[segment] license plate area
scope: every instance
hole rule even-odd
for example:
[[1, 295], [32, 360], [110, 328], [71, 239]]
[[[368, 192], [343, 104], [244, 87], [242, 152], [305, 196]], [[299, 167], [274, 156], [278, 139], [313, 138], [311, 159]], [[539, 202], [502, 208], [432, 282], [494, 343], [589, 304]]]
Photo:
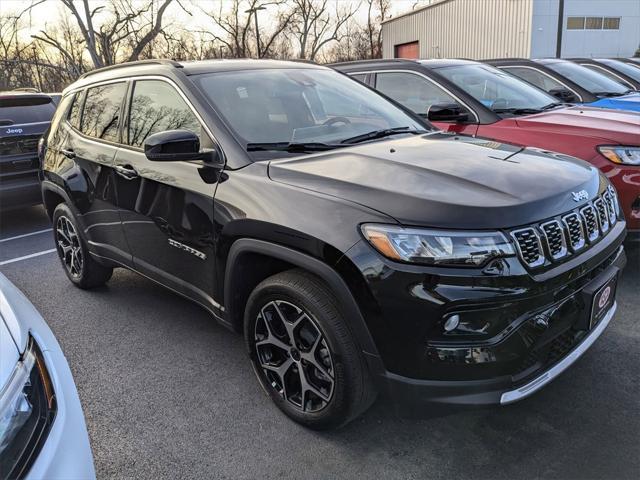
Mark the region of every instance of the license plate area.
[[589, 325], [589, 329], [596, 325], [606, 314], [613, 305], [615, 299], [617, 283], [617, 275], [615, 275], [598, 289], [593, 296], [592, 300]]

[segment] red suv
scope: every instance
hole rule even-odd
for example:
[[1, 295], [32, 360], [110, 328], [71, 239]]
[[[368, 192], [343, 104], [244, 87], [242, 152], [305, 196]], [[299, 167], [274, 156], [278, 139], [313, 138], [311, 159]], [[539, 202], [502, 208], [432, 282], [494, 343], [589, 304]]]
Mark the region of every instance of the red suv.
[[446, 131], [471, 135], [526, 146], [532, 146], [581, 158], [600, 168], [617, 188], [629, 229], [640, 237], [640, 113], [573, 106], [559, 103], [558, 99], [520, 79], [491, 66], [472, 61], [439, 59], [435, 60], [376, 60], [335, 64], [335, 68], [376, 89]]

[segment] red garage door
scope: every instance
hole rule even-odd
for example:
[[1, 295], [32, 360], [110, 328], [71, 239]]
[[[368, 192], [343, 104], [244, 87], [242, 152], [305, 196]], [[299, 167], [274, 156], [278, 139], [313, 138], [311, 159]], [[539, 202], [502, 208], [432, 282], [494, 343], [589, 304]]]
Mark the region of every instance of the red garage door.
[[394, 46], [394, 58], [419, 59], [419, 41], [412, 42], [398, 45]]

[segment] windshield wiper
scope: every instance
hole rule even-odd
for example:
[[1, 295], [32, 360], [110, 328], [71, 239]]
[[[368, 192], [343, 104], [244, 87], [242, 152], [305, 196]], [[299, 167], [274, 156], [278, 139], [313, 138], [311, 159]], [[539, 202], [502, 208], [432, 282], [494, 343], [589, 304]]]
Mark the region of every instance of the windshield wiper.
[[500, 114], [501, 113], [508, 113], [516, 115], [527, 114], [534, 114], [542, 112], [542, 109], [530, 108], [504, 108], [500, 109], [493, 109], [493, 112]]
[[406, 133], [416, 134], [429, 133], [425, 130], [411, 130], [411, 127], [405, 126], [403, 127], [397, 127], [386, 129], [376, 130], [363, 134], [352, 137], [346, 139], [341, 141], [340, 143], [345, 144], [351, 144], [360, 143], [364, 141], [382, 138], [394, 135]]
[[618, 93], [620, 92], [594, 92], [594, 95], [605, 98], [617, 97], [625, 95], [630, 92]]
[[285, 142], [274, 142], [270, 143], [248, 143], [246, 147], [247, 151], [282, 151], [294, 153], [300, 153], [322, 151], [330, 150], [332, 149], [339, 148], [343, 145], [334, 145], [316, 142], [303, 143]]
[[541, 108], [541, 110], [545, 111], [547, 110], [561, 106], [567, 105], [567, 103], [561, 102], [553, 102]]

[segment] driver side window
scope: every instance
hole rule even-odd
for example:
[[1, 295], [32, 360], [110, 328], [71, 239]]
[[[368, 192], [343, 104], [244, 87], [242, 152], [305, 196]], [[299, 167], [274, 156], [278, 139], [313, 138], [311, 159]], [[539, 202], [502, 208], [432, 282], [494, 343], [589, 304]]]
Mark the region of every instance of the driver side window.
[[458, 103], [457, 100], [436, 85], [422, 77], [416, 74], [405, 72], [379, 72], [376, 76], [376, 89], [408, 108], [417, 114], [422, 116], [426, 116], [429, 109], [432, 105], [440, 103]]

